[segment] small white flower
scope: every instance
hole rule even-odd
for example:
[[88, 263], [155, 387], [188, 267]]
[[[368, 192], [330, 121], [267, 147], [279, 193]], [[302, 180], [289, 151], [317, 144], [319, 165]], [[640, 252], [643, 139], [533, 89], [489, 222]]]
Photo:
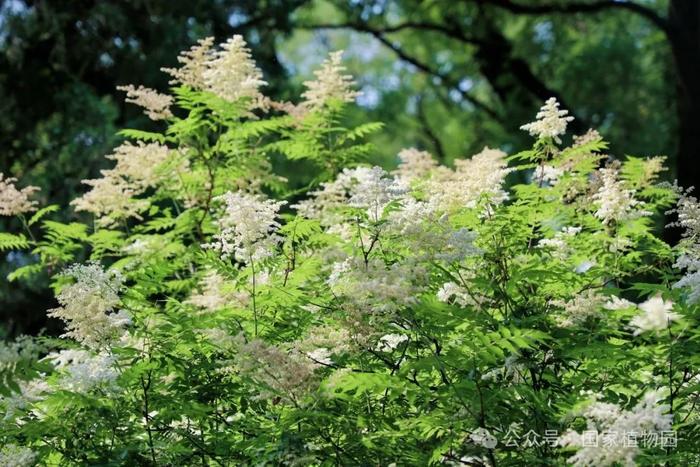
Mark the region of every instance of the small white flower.
[[554, 139], [557, 143], [561, 143], [559, 135], [565, 134], [568, 122], [574, 119], [572, 116], [567, 116], [568, 110], [560, 110], [556, 98], [552, 97], [547, 100], [536, 115], [536, 121], [523, 125], [520, 128], [539, 138], [550, 137]]
[[615, 296], [611, 296], [610, 300], [603, 305], [605, 309], [610, 310], [621, 310], [633, 307], [635, 306], [635, 304], [625, 299]]
[[560, 177], [564, 174], [564, 170], [560, 168], [554, 167], [550, 165], [542, 165], [537, 167], [533, 173], [532, 181], [536, 183], [544, 182], [550, 185], [555, 185], [558, 181]]
[[331, 358], [331, 353], [329, 349], [325, 348], [319, 348], [307, 353], [308, 357], [313, 360], [317, 363], [324, 365], [332, 365], [333, 362]]
[[600, 308], [603, 306], [605, 298], [597, 293], [594, 289], [588, 289], [575, 295], [568, 300], [556, 300], [552, 301], [553, 305], [563, 308], [563, 315], [558, 316], [557, 319], [560, 326], [567, 327], [583, 324], [590, 319], [594, 319], [600, 317]]
[[687, 288], [688, 292], [687, 303], [692, 304], [700, 303], [700, 243], [698, 239], [700, 238], [700, 204], [696, 198], [686, 193], [682, 193], [679, 198], [676, 209], [672, 211], [677, 214], [678, 220], [670, 225], [684, 228], [683, 239], [680, 245], [681, 253], [674, 266], [679, 269], [685, 271], [684, 277], [674, 284], [674, 288]]
[[28, 186], [19, 190], [15, 185], [16, 179], [11, 177], [5, 178], [4, 174], [0, 171], [0, 216], [11, 216], [31, 212], [36, 210], [37, 202], [29, 199], [30, 196], [40, 189], [34, 186]]
[[116, 381], [118, 374], [114, 367], [116, 358], [105, 352], [94, 354], [84, 350], [68, 349], [48, 355], [46, 359], [52, 361], [56, 368], [65, 372], [59, 383], [62, 387], [78, 393], [86, 393], [96, 386], [112, 386]]
[[146, 115], [153, 120], [161, 120], [173, 117], [170, 109], [173, 99], [170, 95], [161, 94], [154, 90], [143, 86], [136, 88], [132, 85], [126, 86], [118, 86], [117, 89], [127, 93], [126, 102], [135, 104], [143, 108]]
[[206, 67], [202, 72], [202, 77], [206, 90], [210, 91], [223, 99], [234, 102], [242, 98], [251, 99], [251, 105], [255, 105], [262, 97], [259, 88], [266, 85], [261, 70], [257, 67], [244, 38], [240, 35], [235, 35], [220, 45], [221, 50], [214, 52], [205, 63]]
[[427, 175], [438, 166], [437, 162], [430, 153], [413, 148], [407, 148], [400, 151], [398, 155], [400, 163], [397, 169], [393, 172], [397, 177], [406, 181], [412, 181]]
[[566, 226], [562, 228], [562, 230], [555, 233], [553, 237], [539, 240], [537, 246], [538, 248], [542, 248], [548, 250], [552, 256], [561, 260], [566, 260], [572, 250], [567, 243], [568, 239], [572, 238], [581, 231], [581, 227]]
[[192, 46], [189, 50], [181, 52], [177, 60], [181, 64], [180, 68], [163, 68], [160, 69], [174, 78], [168, 84], [175, 85], [185, 85], [195, 89], [204, 89], [205, 86], [203, 74], [207, 67], [207, 63], [211, 57], [214, 41], [214, 37], [208, 37], [198, 40], [196, 45]]
[[[650, 391], [644, 395], [637, 405], [627, 411], [614, 404], [599, 402], [595, 394], [593, 402], [575, 415], [583, 415], [587, 422], [587, 430], [582, 433], [570, 430], [562, 434], [556, 443], [561, 446], [577, 448], [577, 452], [566, 461], [575, 467], [604, 466], [618, 465], [631, 466], [637, 465], [635, 458], [640, 452], [641, 445], [630, 443], [628, 437], [632, 434], [648, 433], [658, 435], [663, 432], [671, 430], [673, 417], [669, 412], [670, 406], [657, 403], [664, 398], [658, 391]], [[602, 435], [605, 435], [608, 442], [591, 442], [591, 434], [594, 440], [603, 441]]]
[[358, 168], [355, 172], [356, 184], [353, 188], [352, 195], [348, 201], [348, 204], [353, 207], [362, 208], [366, 209], [368, 215], [372, 221], [376, 222], [380, 220], [384, 208], [391, 202], [400, 199], [408, 192], [408, 188], [401, 180], [397, 180], [389, 177], [387, 172], [377, 166], [370, 168]]
[[623, 222], [652, 214], [647, 211], [636, 209], [642, 203], [634, 198], [634, 190], [626, 189], [623, 183], [618, 180], [618, 170], [611, 168], [603, 168], [598, 171], [603, 185], [598, 190], [593, 196], [593, 202], [598, 208], [594, 214], [597, 218], [601, 219], [603, 224], [607, 225], [617, 222]]
[[497, 440], [487, 429], [479, 427], [470, 434], [470, 438], [472, 442], [477, 445], [488, 449], [492, 449], [496, 447], [497, 443]]
[[639, 307], [644, 313], [636, 316], [631, 320], [630, 325], [637, 328], [633, 334], [637, 335], [645, 331], [656, 330], [656, 331], [666, 329], [671, 321], [676, 321], [680, 316], [676, 313], [672, 311], [673, 306], [673, 302], [663, 300], [661, 296], [658, 295], [639, 305]]
[[301, 95], [305, 99], [304, 106], [312, 109], [316, 109], [323, 106], [331, 100], [336, 100], [344, 102], [352, 102], [360, 94], [352, 89], [355, 83], [350, 75], [345, 74], [346, 68], [341, 62], [343, 50], [330, 53], [329, 58], [324, 61], [319, 70], [313, 71], [317, 80], [311, 81], [307, 81], [303, 83], [307, 90]]
[[578, 264], [575, 269], [575, 273], [582, 274], [586, 272], [596, 265], [596, 263], [595, 262], [586, 260]]
[[63, 320], [67, 326], [67, 331], [63, 337], [71, 337], [92, 348], [98, 348], [115, 338], [126, 325], [130, 324], [130, 316], [124, 311], [113, 312], [120, 301], [118, 293], [123, 280], [122, 274], [115, 270], [104, 270], [101, 265], [95, 262], [84, 264], [75, 264], [61, 274], [76, 279], [75, 283], [65, 286], [57, 296], [60, 307], [48, 311], [48, 315]]
[[389, 352], [395, 350], [401, 343], [405, 342], [409, 339], [408, 336], [401, 334], [388, 334], [381, 337], [378, 343], [377, 350], [382, 351]]
[[212, 243], [203, 245], [204, 248], [211, 248], [220, 252], [223, 259], [233, 256], [238, 260], [245, 263], [263, 259], [270, 256], [275, 247], [282, 239], [274, 233], [280, 225], [276, 218], [280, 207], [287, 202], [267, 199], [260, 195], [255, 195], [241, 191], [228, 192], [214, 199], [225, 203], [225, 212], [217, 222], [221, 232], [215, 235]]
[[30, 467], [36, 465], [36, 460], [37, 454], [33, 451], [31, 449], [13, 444], [8, 444], [1, 448], [0, 449], [0, 464], [4, 467]]
[[461, 306], [466, 306], [474, 304], [475, 300], [471, 297], [467, 289], [453, 282], [446, 282], [441, 286], [436, 295], [439, 301], [447, 303], [454, 297], [454, 302]]
[[565, 235], [570, 236], [574, 236], [582, 231], [582, 227], [576, 226], [567, 226], [562, 228], [561, 232]]
[[500, 204], [508, 199], [508, 194], [503, 188], [504, 179], [514, 169], [507, 166], [507, 154], [501, 150], [485, 147], [482, 151], [468, 158], [455, 160], [453, 170], [443, 166], [439, 166], [431, 173], [431, 177], [425, 183], [425, 191], [431, 202], [441, 210], [449, 212], [456, 209], [473, 208], [486, 199], [491, 206]]

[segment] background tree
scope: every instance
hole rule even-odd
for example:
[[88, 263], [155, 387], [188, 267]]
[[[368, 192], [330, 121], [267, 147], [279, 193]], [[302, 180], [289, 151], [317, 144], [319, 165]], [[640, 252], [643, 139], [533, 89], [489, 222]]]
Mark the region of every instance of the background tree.
[[[0, 171], [21, 178], [22, 183], [41, 186], [41, 204], [57, 203], [63, 206], [79, 192], [86, 191], [79, 181], [95, 176], [104, 166], [104, 157], [116, 144], [115, 132], [118, 127], [150, 128], [153, 124], [135, 107], [124, 103], [124, 93], [115, 89], [119, 85], [134, 83], [162, 90], [168, 89], [168, 77], [159, 68], [175, 66], [178, 51], [186, 49], [199, 38], [212, 35], [221, 38], [240, 32], [247, 36], [274, 95], [283, 95], [284, 69], [276, 59], [275, 42], [279, 35], [289, 30], [289, 13], [302, 2], [295, 0], [246, 0], [233, 2], [217, 0], [156, 1], [126, 0], [113, 1], [81, 0], [56, 1], [12, 0], [0, 3]], [[45, 293], [7, 283], [5, 277], [15, 264], [26, 260], [15, 255], [0, 265], [0, 318], [11, 331], [35, 331], [46, 324], [44, 310], [55, 305]], [[70, 210], [59, 215], [71, 217], [76, 215]]]
[[[522, 148], [516, 126], [548, 97], [555, 96], [577, 116], [572, 128], [579, 132], [596, 126], [618, 147], [631, 154], [647, 152], [668, 154], [674, 161], [674, 175], [688, 187], [700, 181], [700, 165], [694, 162], [700, 141], [697, 115], [700, 83], [700, 37], [698, 30], [700, 3], [686, 0], [612, 1], [557, 1], [467, 0], [446, 4], [408, 0], [396, 1], [317, 2], [300, 18], [299, 26], [317, 31], [347, 31], [367, 35], [407, 65], [400, 77], [414, 91], [407, 107], [425, 136], [423, 144], [439, 155], [461, 156], [496, 138]], [[463, 147], [446, 149], [440, 140], [454, 139], [453, 129], [461, 133], [466, 141]], [[459, 119], [461, 124], [456, 128], [445, 120]], [[382, 105], [396, 105], [389, 97]], [[430, 109], [430, 118], [426, 118], [425, 109]]]

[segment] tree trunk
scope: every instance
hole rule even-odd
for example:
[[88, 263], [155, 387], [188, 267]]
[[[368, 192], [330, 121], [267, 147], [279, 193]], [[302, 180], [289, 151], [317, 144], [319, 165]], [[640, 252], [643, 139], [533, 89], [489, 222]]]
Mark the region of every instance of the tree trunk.
[[686, 187], [694, 186], [700, 191], [700, 2], [696, 0], [672, 0], [669, 5], [669, 37], [676, 65], [677, 75], [677, 107], [679, 122], [679, 142], [676, 167], [678, 181], [681, 186]]

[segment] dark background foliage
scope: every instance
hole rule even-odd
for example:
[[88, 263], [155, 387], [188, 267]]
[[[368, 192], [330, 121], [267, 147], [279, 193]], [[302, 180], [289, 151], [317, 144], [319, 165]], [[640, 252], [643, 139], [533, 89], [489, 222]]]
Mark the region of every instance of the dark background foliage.
[[[148, 129], [151, 124], [135, 107], [125, 105], [116, 85], [134, 83], [165, 91], [168, 79], [159, 69], [176, 65], [177, 54], [200, 38], [212, 35], [220, 42], [236, 32], [245, 35], [269, 84], [267, 94], [279, 99], [294, 99], [302, 82], [330, 49], [345, 48], [348, 66], [364, 94], [350, 119], [384, 121], [387, 129], [373, 140], [377, 148], [375, 162], [391, 167], [400, 148], [412, 145], [427, 149], [446, 164], [490, 145], [516, 152], [530, 141], [518, 127], [529, 120], [544, 99], [554, 95], [577, 117], [572, 129], [580, 134], [590, 127], [600, 129], [617, 155], [668, 155], [673, 172], [667, 176], [688, 187], [700, 182], [700, 117], [700, 3], [696, 0], [458, 0], [453, 1], [385, 0], [122, 0], [118, 1], [58, 0], [46, 1], [0, 0], [0, 171], [42, 188], [40, 202], [65, 204], [83, 190], [79, 180], [96, 176], [106, 163], [103, 157], [118, 141], [114, 131], [124, 127]], [[42, 284], [11, 284], [3, 279], [9, 270], [28, 258], [9, 254], [0, 265], [0, 331], [9, 333], [36, 332], [47, 325], [44, 311], [54, 305]], [[76, 215], [66, 208], [57, 215], [65, 219]], [[13, 222], [4, 218], [2, 228], [15, 229]]]

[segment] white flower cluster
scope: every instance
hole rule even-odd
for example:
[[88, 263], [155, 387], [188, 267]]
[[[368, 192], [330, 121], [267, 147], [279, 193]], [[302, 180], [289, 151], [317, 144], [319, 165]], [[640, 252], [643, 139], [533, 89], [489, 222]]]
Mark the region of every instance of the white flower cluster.
[[259, 88], [267, 84], [263, 79], [262, 73], [255, 63], [245, 41], [241, 35], [235, 35], [220, 45], [221, 50], [217, 51], [206, 61], [203, 73], [203, 80], [205, 89], [228, 101], [235, 102], [243, 98], [251, 99], [251, 103], [255, 104], [262, 98]]
[[328, 349], [333, 354], [338, 354], [343, 353], [349, 350], [351, 346], [349, 332], [345, 329], [329, 325], [320, 325], [312, 327], [304, 338], [294, 343], [294, 347], [298, 352], [307, 354], [312, 351], [322, 348]]
[[390, 352], [396, 349], [403, 343], [408, 341], [409, 337], [404, 334], [397, 334], [393, 333], [391, 334], [387, 334], [380, 337], [377, 346], [377, 350], [383, 352]]
[[29, 409], [33, 411], [31, 408], [33, 404], [44, 399], [46, 393], [48, 393], [52, 390], [46, 380], [42, 378], [37, 378], [29, 381], [18, 381], [19, 391], [15, 392], [8, 396], [0, 396], [0, 406], [5, 411], [4, 420], [9, 420], [22, 411]]
[[235, 35], [220, 45], [220, 50], [213, 50], [214, 39], [210, 37], [200, 39], [196, 45], [181, 53], [177, 60], [182, 64], [179, 68], [163, 68], [162, 70], [174, 77], [170, 84], [181, 84], [197, 90], [203, 90], [211, 92], [223, 99], [233, 102], [238, 101], [243, 98], [249, 99], [248, 108], [261, 106], [264, 99], [258, 88], [267, 84], [263, 79], [262, 73], [255, 63], [244, 39], [241, 35]]
[[639, 307], [643, 313], [636, 316], [631, 320], [630, 325], [635, 328], [634, 334], [637, 335], [647, 331], [658, 331], [668, 328], [670, 322], [678, 320], [681, 316], [672, 311], [673, 306], [673, 302], [663, 300], [662, 296], [655, 296], [640, 304]]
[[602, 306], [608, 310], [622, 310], [637, 306], [635, 304], [625, 299], [615, 296], [611, 296], [609, 300]]
[[297, 341], [292, 344], [292, 353], [305, 356], [312, 361], [315, 365], [324, 366], [329, 366], [334, 363], [333, 356], [347, 352], [351, 347], [350, 335], [346, 329], [328, 325], [320, 325], [312, 327], [304, 338]]
[[317, 219], [325, 226], [330, 226], [335, 225], [343, 218], [336, 212], [342, 207], [346, 205], [351, 193], [353, 182], [356, 179], [355, 174], [358, 169], [350, 169], [346, 168], [336, 176], [335, 180], [328, 182], [321, 183], [321, 189], [310, 192], [310, 197], [299, 202], [291, 207], [297, 210], [298, 214], [310, 219]]
[[372, 258], [365, 264], [362, 259], [351, 257], [342, 262], [335, 263], [327, 282], [334, 294], [344, 297], [358, 308], [374, 312], [392, 312], [417, 302], [417, 296], [422, 289], [421, 283], [424, 279], [425, 272], [422, 266], [414, 264], [402, 263], [395, 263], [387, 266], [382, 259]]
[[150, 205], [147, 200], [134, 198], [145, 192], [147, 188], [154, 186], [166, 177], [161, 167], [170, 159], [171, 153], [167, 147], [156, 143], [147, 144], [140, 142], [136, 145], [127, 142], [115, 148], [114, 153], [105, 157], [116, 161], [115, 168], [101, 171], [103, 177], [98, 179], [83, 180], [83, 183], [92, 187], [87, 193], [71, 202], [77, 211], [89, 211], [98, 217], [98, 223], [104, 226], [111, 226], [120, 220], [132, 217], [141, 219], [140, 213]]
[[666, 168], [664, 165], [666, 158], [663, 156], [656, 156], [654, 157], [650, 157], [645, 159], [643, 163], [644, 177], [641, 183], [646, 184], [652, 182], [658, 178], [658, 174], [666, 170]]
[[399, 208], [390, 212], [387, 217], [389, 230], [393, 233], [407, 239], [414, 238], [422, 242], [433, 243], [432, 240], [439, 234], [432, 227], [437, 227], [445, 232], [452, 232], [451, 228], [447, 222], [448, 216], [439, 213], [435, 204], [429, 201], [419, 201], [409, 195], [401, 200]]
[[676, 261], [675, 265], [678, 269], [685, 270], [686, 274], [679, 281], [674, 284], [674, 288], [688, 288], [689, 290], [687, 301], [691, 304], [697, 304], [700, 300], [700, 260], [691, 257], [687, 255], [683, 255]]
[[439, 301], [446, 303], [448, 303], [452, 300], [458, 305], [464, 307], [478, 305], [478, 301], [474, 299], [466, 288], [451, 281], [443, 284], [436, 294]]
[[385, 206], [389, 203], [402, 198], [409, 189], [400, 181], [389, 177], [383, 168], [376, 167], [359, 167], [352, 169], [345, 168], [338, 175], [335, 180], [321, 184], [321, 189], [311, 193], [311, 197], [292, 206], [302, 215], [309, 218], [320, 220], [323, 225], [330, 226], [336, 225], [342, 218], [338, 211], [348, 206], [366, 209], [370, 219], [377, 221], [382, 215]]
[[[184, 85], [196, 90], [202, 90], [214, 93], [221, 98], [231, 102], [238, 102], [245, 98], [248, 111], [256, 108], [267, 110], [271, 108], [283, 111], [295, 117], [302, 117], [310, 111], [321, 109], [331, 101], [352, 102], [360, 93], [352, 89], [355, 83], [350, 75], [345, 74], [346, 67], [341, 64], [343, 51], [332, 52], [329, 56], [314, 73], [316, 79], [302, 83], [307, 89], [302, 95], [304, 101], [298, 105], [287, 102], [276, 102], [262, 95], [260, 88], [266, 85], [261, 70], [257, 67], [245, 40], [241, 35], [235, 35], [219, 46], [219, 51], [214, 48], [214, 39], [210, 37], [202, 39], [187, 51], [182, 52], [178, 58], [180, 68], [161, 68], [174, 78], [169, 83]], [[163, 101], [144, 94], [153, 109], [155, 104]], [[144, 97], [134, 95], [134, 99], [140, 99], [139, 104], [146, 104]], [[157, 117], [163, 112], [157, 112]]]
[[595, 141], [601, 141], [602, 137], [598, 131], [594, 129], [588, 129], [587, 132], [581, 135], [577, 135], [573, 137], [573, 143], [572, 147], [581, 147]]
[[563, 434], [558, 441], [558, 445], [578, 448], [578, 452], [567, 460], [575, 467], [623, 465], [631, 467], [636, 465], [635, 458], [640, 452], [639, 446], [626, 442], [628, 434], [655, 433], [671, 430], [673, 416], [667, 413], [671, 407], [667, 405], [657, 403], [663, 398], [658, 391], [651, 391], [646, 393], [636, 406], [631, 410], [623, 410], [617, 405], [595, 401], [583, 410], [582, 415], [586, 418], [588, 430], [602, 436], [606, 437], [607, 442], [591, 443], [586, 441], [586, 435], [571, 430]]
[[[460, 172], [435, 170], [427, 182], [435, 194], [426, 201], [419, 201], [409, 195], [408, 179], [397, 174], [392, 178], [380, 167], [347, 169], [343, 170], [334, 181], [322, 184], [322, 189], [312, 193], [312, 197], [293, 206], [302, 215], [320, 220], [323, 225], [330, 227], [329, 232], [338, 233], [342, 238], [350, 239], [357, 227], [348, 224], [344, 211], [348, 206], [365, 209], [371, 222], [388, 221], [379, 227], [384, 233], [398, 236], [412, 245], [411, 249], [415, 255], [449, 262], [458, 261], [481, 251], [474, 246], [475, 234], [466, 229], [454, 229], [449, 225], [447, 213], [441, 212], [441, 204], [456, 207], [468, 203], [474, 205], [482, 194], [488, 193], [491, 200], [499, 202], [507, 198], [501, 188], [502, 177], [508, 171], [502, 160], [504, 154], [499, 151], [487, 150], [460, 165]], [[394, 202], [396, 207], [385, 216], [385, 207]], [[475, 171], [485, 175], [479, 184], [476, 179], [480, 176]], [[431, 158], [426, 152], [418, 158]], [[421, 163], [426, 169], [433, 164]], [[363, 243], [368, 240], [361, 231]], [[446, 178], [451, 179], [446, 189]]]
[[[321, 224], [329, 228], [328, 232], [340, 235], [343, 239], [348, 240], [358, 233], [358, 226], [349, 223], [347, 216], [347, 207], [365, 209], [370, 222], [386, 221], [371, 227], [385, 235], [399, 237], [408, 244], [415, 258], [430, 258], [448, 262], [460, 261], [469, 256], [478, 254], [482, 251], [474, 246], [475, 234], [467, 229], [455, 229], [449, 224], [447, 215], [438, 211], [438, 205], [432, 200], [420, 201], [409, 195], [408, 180], [397, 175], [392, 177], [379, 167], [361, 167], [353, 169], [344, 169], [334, 181], [322, 184], [322, 189], [312, 193], [312, 197], [302, 201], [292, 206], [303, 216], [319, 220]], [[360, 233], [364, 246], [372, 242], [365, 229]], [[387, 205], [394, 203], [393, 208], [385, 213]]]
[[38, 357], [40, 352], [43, 350], [43, 346], [39, 345], [31, 336], [19, 336], [14, 341], [8, 342], [0, 342], [0, 374], [5, 371], [12, 372], [19, 363], [35, 361]]
[[114, 384], [118, 375], [115, 366], [115, 357], [105, 352], [101, 352], [96, 354], [82, 349], [68, 349], [53, 353], [46, 357], [59, 370], [64, 373], [58, 384], [61, 388], [78, 393], [85, 394], [95, 387], [99, 386], [108, 388]]
[[497, 439], [492, 435], [488, 429], [481, 427], [473, 431], [469, 436], [471, 441], [478, 446], [483, 447], [487, 449], [492, 449], [496, 447], [497, 443]]
[[481, 250], [473, 244], [476, 239], [476, 233], [465, 228], [454, 229], [450, 224], [448, 215], [439, 212], [437, 206], [431, 201], [419, 201], [412, 197], [408, 196], [401, 200], [396, 209], [390, 211], [386, 218], [387, 222], [384, 226], [386, 233], [401, 239], [411, 251], [414, 258], [426, 260], [434, 259], [450, 263], [459, 262], [470, 256], [482, 254]]
[[64, 337], [71, 337], [91, 348], [100, 348], [117, 337], [120, 331], [131, 322], [128, 314], [124, 310], [114, 311], [120, 302], [118, 294], [123, 280], [121, 274], [114, 270], [105, 271], [98, 263], [77, 264], [72, 266], [61, 274], [71, 277], [75, 282], [62, 288], [57, 297], [61, 307], [50, 310], [49, 316], [58, 318], [64, 321], [68, 327]]
[[559, 104], [555, 97], [551, 97], [544, 104], [536, 115], [536, 121], [523, 125], [520, 128], [530, 133], [530, 135], [540, 138], [553, 138], [557, 143], [561, 143], [559, 136], [565, 134], [568, 123], [574, 119], [572, 116], [567, 116], [569, 112], [563, 109], [559, 109]]
[[333, 361], [331, 357], [333, 353], [329, 349], [324, 347], [321, 347], [306, 353], [309, 358], [315, 362], [321, 365], [332, 365]]
[[111, 169], [102, 171], [103, 176], [112, 179], [118, 183], [124, 181], [140, 192], [147, 188], [155, 185], [164, 178], [161, 167], [171, 156], [171, 151], [165, 146], [155, 143], [148, 144], [141, 142], [134, 144], [127, 142], [115, 148], [114, 153], [105, 157], [116, 162], [115, 167]]
[[546, 183], [551, 186], [556, 185], [556, 184], [565, 172], [563, 168], [556, 167], [546, 164], [542, 164], [544, 165], [540, 165], [534, 170], [532, 178], [534, 182], [539, 183]]
[[348, 202], [350, 206], [358, 208], [366, 209], [368, 216], [372, 221], [377, 222], [381, 219], [384, 208], [393, 201], [399, 200], [408, 192], [408, 188], [398, 180], [389, 177], [386, 171], [376, 166], [371, 168], [360, 168], [355, 170], [352, 190], [352, 194]]
[[558, 317], [558, 324], [563, 327], [569, 327], [583, 324], [590, 319], [596, 318], [601, 316], [601, 310], [606, 304], [606, 297], [599, 294], [593, 289], [588, 289], [567, 300], [556, 300], [552, 301], [552, 305], [563, 308], [563, 315]]
[[399, 152], [398, 157], [400, 162], [397, 169], [392, 173], [398, 178], [407, 182], [425, 177], [438, 167], [438, 163], [428, 151], [422, 151], [415, 148], [406, 148]]
[[440, 167], [433, 172], [431, 178], [425, 182], [425, 190], [432, 201], [443, 211], [451, 211], [455, 209], [474, 208], [482, 198], [487, 198], [490, 204], [497, 205], [508, 199], [508, 194], [503, 190], [502, 185], [505, 177], [513, 170], [507, 167], [506, 154], [501, 150], [486, 148], [469, 159], [462, 159], [455, 161], [455, 171], [451, 170], [445, 167]]
[[603, 168], [598, 171], [602, 183], [599, 189], [592, 197], [594, 203], [598, 208], [594, 214], [597, 218], [601, 219], [604, 225], [610, 225], [614, 223], [619, 223], [649, 215], [652, 213], [635, 208], [642, 203], [634, 198], [634, 190], [626, 189], [621, 181], [618, 180], [618, 171], [613, 168]]
[[0, 464], [4, 467], [33, 467], [36, 463], [37, 454], [29, 448], [20, 446], [14, 444], [10, 444], [0, 448]]
[[568, 241], [582, 230], [580, 227], [564, 227], [551, 238], [542, 239], [538, 242], [537, 247], [550, 251], [554, 257], [564, 260], [568, 257], [571, 252]]
[[133, 217], [141, 220], [140, 213], [148, 207], [148, 201], [135, 199], [139, 192], [125, 183], [116, 182], [110, 177], [97, 179], [83, 180], [83, 183], [92, 187], [89, 192], [71, 202], [76, 211], [85, 211], [93, 213], [97, 218], [97, 223], [105, 228], [116, 224], [118, 220]]
[[160, 120], [164, 120], [172, 117], [173, 115], [170, 109], [173, 100], [171, 96], [159, 93], [155, 90], [142, 86], [136, 88], [131, 84], [126, 86], [118, 86], [117, 89], [127, 93], [126, 102], [135, 104], [143, 108], [146, 115], [151, 119], [155, 121]]
[[321, 108], [329, 102], [333, 100], [345, 102], [352, 102], [360, 94], [351, 88], [356, 84], [350, 75], [345, 74], [346, 68], [341, 63], [343, 51], [337, 51], [330, 53], [328, 58], [322, 64], [319, 70], [313, 71], [316, 79], [312, 81], [307, 81], [303, 83], [307, 90], [301, 95], [305, 100], [302, 106], [312, 109], [317, 109]]
[[280, 225], [276, 219], [279, 209], [287, 202], [267, 199], [260, 195], [238, 191], [236, 192], [228, 192], [214, 199], [225, 203], [225, 210], [223, 216], [217, 221], [220, 231], [214, 238], [214, 242], [203, 246], [207, 248], [211, 248], [220, 252], [223, 258], [235, 257], [235, 259], [246, 264], [269, 257], [281, 238], [273, 233]]
[[664, 300], [659, 294], [638, 305], [625, 299], [620, 298], [616, 296], [611, 296], [608, 301], [603, 304], [603, 308], [609, 310], [622, 310], [634, 308], [641, 310], [641, 313], [633, 317], [629, 324], [634, 330], [634, 335], [638, 335], [644, 332], [651, 331], [658, 331], [666, 329], [672, 321], [676, 321], [680, 318], [679, 314], [673, 311], [673, 302]]
[[35, 211], [37, 203], [36, 201], [30, 200], [30, 196], [40, 189], [34, 186], [28, 186], [18, 190], [16, 186], [17, 179], [11, 177], [5, 178], [4, 174], [0, 171], [0, 216], [12, 216]]
[[[319, 368], [319, 361], [314, 361], [313, 357], [294, 351], [288, 351], [255, 338], [255, 340], [238, 344], [238, 363], [237, 367], [242, 374], [247, 376], [262, 384], [258, 397], [264, 399], [275, 397], [281, 397], [293, 401], [297, 401], [317, 385], [315, 370]], [[323, 350], [312, 354], [324, 361], [330, 355]]]
[[162, 68], [162, 71], [174, 77], [170, 82], [171, 85], [184, 85], [196, 89], [204, 89], [205, 85], [203, 75], [207, 67], [207, 63], [211, 55], [214, 42], [214, 37], [208, 37], [198, 40], [197, 44], [191, 47], [190, 50], [181, 52], [177, 59], [181, 66], [178, 68]]
[[696, 198], [686, 193], [680, 195], [675, 211], [679, 219], [671, 225], [684, 228], [683, 239], [681, 243], [682, 253], [678, 258], [675, 264], [675, 267], [686, 272], [685, 276], [673, 286], [676, 288], [689, 288], [688, 302], [692, 304], [700, 302], [700, 204]]
[[193, 294], [185, 302], [208, 311], [215, 311], [227, 306], [235, 306], [246, 307], [250, 298], [249, 294], [244, 291], [237, 290], [233, 287], [228, 287], [223, 276], [215, 271], [211, 270], [206, 273], [200, 284], [201, 291]]

